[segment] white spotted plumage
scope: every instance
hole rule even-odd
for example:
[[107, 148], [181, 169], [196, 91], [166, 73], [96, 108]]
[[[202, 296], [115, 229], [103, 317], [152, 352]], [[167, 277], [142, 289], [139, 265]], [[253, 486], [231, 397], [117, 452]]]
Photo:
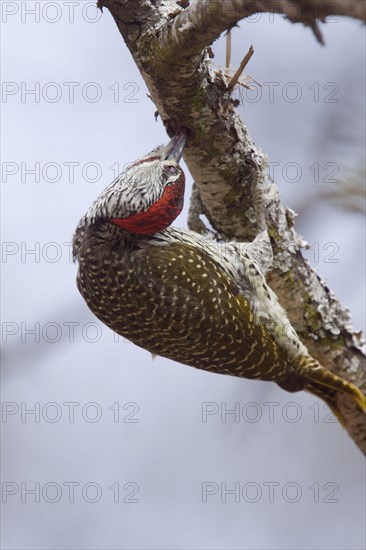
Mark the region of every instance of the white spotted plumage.
[[285, 311], [280, 304], [276, 295], [266, 282], [265, 273], [270, 269], [272, 262], [272, 249], [267, 232], [261, 232], [253, 242], [238, 242], [234, 241], [222, 242], [203, 237], [192, 231], [185, 229], [170, 227], [165, 230], [153, 236], [149, 242], [142, 241], [140, 245], [142, 249], [151, 245], [160, 246], [174, 242], [179, 242], [199, 248], [208, 254], [234, 279], [243, 295], [247, 299], [258, 322], [263, 323], [276, 339], [279, 345], [292, 357], [301, 356], [309, 352], [298, 336]]
[[[113, 330], [149, 351], [204, 370], [249, 378], [275, 381], [288, 392], [307, 389], [326, 400], [337, 414], [337, 391], [348, 393], [362, 409], [366, 409], [365, 398], [357, 388], [320, 366], [301, 341], [274, 293], [264, 279], [272, 263], [272, 247], [266, 232], [261, 233], [252, 243], [218, 242], [186, 229], [170, 227], [171, 222], [181, 210], [184, 188], [184, 174], [178, 164], [185, 138], [178, 134], [166, 147], [158, 148], [134, 163], [109, 185], [93, 203], [77, 227], [73, 242], [74, 257], [79, 261], [78, 287], [88, 305], [98, 318]], [[127, 227], [119, 222], [131, 218], [147, 219], [146, 212], [151, 225]], [[180, 194], [176, 203], [173, 191]]]

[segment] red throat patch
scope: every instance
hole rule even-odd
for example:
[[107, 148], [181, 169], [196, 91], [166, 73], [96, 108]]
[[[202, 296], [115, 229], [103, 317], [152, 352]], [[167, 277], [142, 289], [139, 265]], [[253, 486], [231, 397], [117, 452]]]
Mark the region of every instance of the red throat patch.
[[162, 195], [147, 211], [137, 213], [124, 218], [112, 218], [110, 221], [130, 232], [145, 235], [151, 235], [159, 232], [170, 226], [182, 210], [184, 202], [184, 197], [185, 179], [183, 173], [177, 182], [166, 186]]

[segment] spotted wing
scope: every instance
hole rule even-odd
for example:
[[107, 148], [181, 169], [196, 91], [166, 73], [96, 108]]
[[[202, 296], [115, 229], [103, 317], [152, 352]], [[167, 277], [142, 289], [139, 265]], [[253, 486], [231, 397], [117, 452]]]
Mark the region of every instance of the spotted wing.
[[251, 378], [257, 378], [271, 380], [278, 379], [285, 375], [288, 366], [282, 350], [278, 348], [269, 332], [256, 321], [247, 301], [230, 275], [207, 252], [183, 243], [172, 243], [164, 246], [152, 246], [145, 250], [135, 253], [133, 261], [133, 269], [139, 281], [139, 290], [136, 304], [139, 310], [145, 309], [146, 315], [139, 322], [135, 343], [156, 354], [162, 355], [199, 368]]

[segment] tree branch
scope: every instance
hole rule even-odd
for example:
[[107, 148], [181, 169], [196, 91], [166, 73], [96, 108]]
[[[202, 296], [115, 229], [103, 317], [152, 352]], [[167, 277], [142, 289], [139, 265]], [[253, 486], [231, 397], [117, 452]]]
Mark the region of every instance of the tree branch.
[[325, 21], [326, 17], [333, 16], [347, 16], [359, 19], [366, 23], [366, 11], [364, 2], [357, 0], [227, 0], [202, 0], [193, 4], [183, 12], [176, 21], [176, 25], [180, 28], [180, 32], [176, 34], [178, 43], [187, 47], [184, 51], [184, 55], [190, 55], [197, 53], [220, 36], [222, 32], [233, 26], [242, 19], [260, 13], [282, 14], [293, 23], [302, 23], [312, 29], [319, 42], [323, 43], [317, 21]]
[[[365, 10], [359, 6], [362, 2], [345, 1], [297, 0], [288, 1], [202, 0], [183, 10], [172, 0], [104, 0], [103, 4], [108, 7], [146, 83], [152, 98], [170, 135], [183, 126], [190, 129], [190, 138], [184, 157], [197, 186], [194, 209], [195, 229], [202, 227], [197, 222], [197, 210], [199, 202], [213, 227], [225, 238], [241, 240], [252, 240], [263, 226], [267, 226], [272, 242], [275, 260], [269, 282], [285, 308], [291, 321], [312, 355], [324, 366], [366, 390], [365, 358], [361, 350], [362, 338], [352, 328], [348, 311], [343, 307], [300, 253], [304, 243], [294, 228], [294, 213], [281, 203], [277, 187], [267, 176], [267, 159], [255, 145], [239, 117], [223, 76], [213, 70], [205, 48], [225, 30], [246, 16], [265, 11], [284, 13], [293, 21], [300, 21], [308, 25], [329, 15], [348, 15], [365, 21]], [[346, 397], [340, 395], [338, 405], [346, 419], [347, 430], [362, 450], [366, 453], [366, 437], [364, 416]], [[291, 7], [298, 7], [297, 16], [287, 13]]]

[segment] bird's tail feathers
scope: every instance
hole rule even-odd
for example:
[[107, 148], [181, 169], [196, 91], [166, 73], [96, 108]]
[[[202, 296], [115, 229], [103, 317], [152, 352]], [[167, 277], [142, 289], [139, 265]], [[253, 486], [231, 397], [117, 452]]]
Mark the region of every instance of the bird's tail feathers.
[[329, 370], [323, 367], [312, 357], [308, 357], [305, 364], [301, 365], [300, 368], [304, 377], [304, 389], [324, 400], [336, 416], [342, 425], [344, 425], [344, 420], [342, 414], [339, 410], [337, 396], [339, 392], [350, 396], [364, 414], [366, 411], [366, 397], [357, 386], [350, 382], [339, 377]]

